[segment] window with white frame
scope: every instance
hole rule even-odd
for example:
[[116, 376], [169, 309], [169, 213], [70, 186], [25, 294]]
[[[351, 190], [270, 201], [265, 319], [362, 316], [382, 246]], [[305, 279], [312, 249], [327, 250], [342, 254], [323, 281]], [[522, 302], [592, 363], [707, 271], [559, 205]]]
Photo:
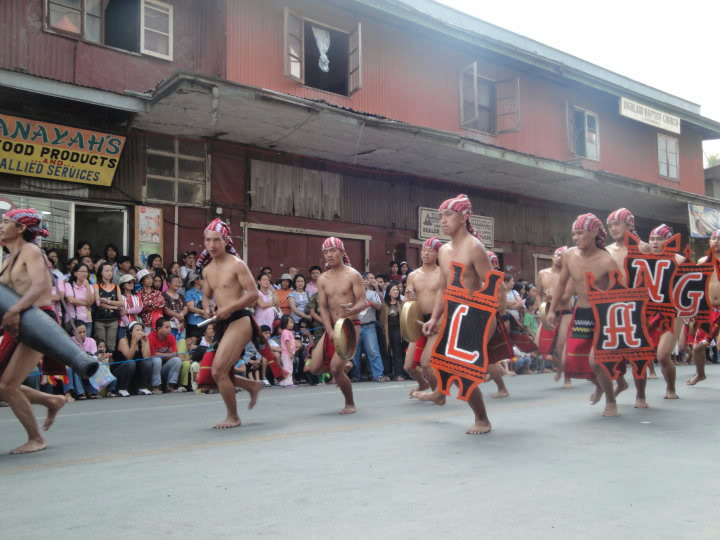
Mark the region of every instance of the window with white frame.
[[141, 43], [140, 47], [142, 53], [172, 60], [173, 40], [173, 7], [166, 3], [155, 0], [143, 0], [142, 4], [141, 19]]
[[599, 160], [599, 127], [598, 118], [596, 114], [588, 110], [577, 107], [573, 107], [567, 106], [568, 135], [570, 150], [578, 156], [588, 159], [595, 160]]
[[679, 180], [678, 139], [658, 133], [657, 137], [658, 141], [658, 162], [659, 176], [673, 180]]
[[206, 144], [202, 141], [182, 139], [165, 135], [147, 134], [146, 187], [145, 199], [152, 201], [186, 204], [203, 205], [206, 200]]
[[112, 47], [153, 56], [169, 60], [173, 60], [173, 5], [157, 0], [46, 0], [46, 28], [51, 31], [79, 39], [102, 44]]
[[460, 115], [462, 127], [494, 135], [520, 131], [519, 99], [519, 77], [513, 77], [509, 79], [496, 81], [480, 75], [477, 62], [473, 62], [461, 71], [459, 84], [460, 96]]

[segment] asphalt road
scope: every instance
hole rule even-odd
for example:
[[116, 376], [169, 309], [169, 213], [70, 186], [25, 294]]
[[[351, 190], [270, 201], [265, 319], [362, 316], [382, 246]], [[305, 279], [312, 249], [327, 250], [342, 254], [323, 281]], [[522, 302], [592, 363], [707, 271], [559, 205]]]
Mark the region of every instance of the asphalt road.
[[[242, 412], [243, 428], [219, 431], [209, 427], [224, 416], [220, 397], [183, 394], [69, 403], [48, 435], [48, 450], [28, 456], [0, 455], [0, 501], [2, 538], [130, 538], [153, 537], [194, 538], [442, 538], [695, 539], [720, 537], [713, 507], [720, 494], [718, 451], [720, 445], [720, 368], [710, 365], [708, 380], [691, 389], [683, 385], [693, 368], [680, 368], [680, 401], [663, 401], [663, 379], [648, 382], [649, 410], [634, 409], [630, 390], [620, 397], [620, 417], [603, 419], [601, 406], [586, 403], [592, 386], [583, 381], [564, 391], [547, 375], [509, 378], [510, 399], [486, 401], [494, 430], [490, 435], [468, 436], [463, 433], [473, 418], [466, 404], [452, 398], [444, 408], [406, 399], [410, 383], [355, 384], [358, 414], [346, 417], [335, 414], [343, 402], [334, 386], [264, 390], [256, 409]], [[23, 441], [23, 431], [8, 408], [0, 409], [0, 452], [9, 451]], [[237, 395], [244, 410], [248, 394]], [[486, 395], [495, 389], [491, 383], [482, 386]]]

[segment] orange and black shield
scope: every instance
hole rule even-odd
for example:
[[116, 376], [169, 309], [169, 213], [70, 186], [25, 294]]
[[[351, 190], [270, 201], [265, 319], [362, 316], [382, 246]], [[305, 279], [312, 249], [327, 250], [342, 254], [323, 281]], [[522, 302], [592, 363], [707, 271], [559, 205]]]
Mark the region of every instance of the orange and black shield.
[[648, 291], [641, 280], [638, 287], [628, 288], [619, 283], [620, 271], [611, 271], [610, 276], [610, 287], [606, 290], [596, 289], [594, 276], [591, 272], [586, 273], [587, 296], [592, 308], [595, 320], [594, 361], [603, 368], [611, 379], [617, 379], [622, 372], [620, 368], [626, 361], [632, 363], [634, 376], [639, 379], [644, 378], [646, 368], [655, 358], [655, 350], [650, 340], [646, 323], [646, 310], [649, 297]]
[[458, 399], [467, 401], [477, 385], [485, 381], [489, 363], [487, 348], [491, 330], [496, 319], [498, 304], [497, 293], [503, 277], [503, 273], [495, 271], [488, 272], [484, 279], [484, 289], [473, 292], [466, 289], [463, 282], [464, 265], [452, 261], [450, 267], [453, 274], [451, 285], [446, 288], [444, 296], [445, 314], [431, 358], [431, 364], [437, 373], [438, 383], [438, 390], [444, 394], [449, 396], [451, 384], [456, 381], [459, 387]]
[[710, 278], [712, 274], [716, 269], [718, 262], [711, 249], [707, 253], [707, 261], [703, 263], [695, 263], [692, 259], [690, 249], [686, 248], [686, 260], [682, 263], [677, 265], [671, 280], [672, 302], [677, 311], [677, 315], [681, 317], [695, 318], [696, 324], [707, 331], [710, 323], [710, 313], [712, 308], [707, 301]]

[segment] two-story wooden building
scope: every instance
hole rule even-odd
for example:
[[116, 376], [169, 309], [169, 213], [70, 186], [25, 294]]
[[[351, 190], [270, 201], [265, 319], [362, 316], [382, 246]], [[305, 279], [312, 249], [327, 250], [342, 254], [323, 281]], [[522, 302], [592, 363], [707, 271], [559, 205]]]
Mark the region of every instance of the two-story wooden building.
[[[717, 202], [705, 196], [701, 141], [720, 137], [720, 124], [703, 117], [699, 106], [428, 0], [212, 0], [208, 2], [139, 0], [11, 0], [0, 7], [5, 30], [0, 38], [0, 113], [127, 137], [111, 188], [0, 173], [0, 199], [42, 201], [67, 207], [65, 234], [54, 238], [60, 245], [86, 238], [99, 245], [109, 236], [130, 251], [135, 230], [130, 216], [137, 205], [163, 208], [166, 260], [200, 242], [202, 225], [215, 214], [229, 221], [250, 267], [298, 265], [303, 269], [319, 262], [321, 239], [330, 233], [343, 238], [356, 266], [384, 272], [390, 259], [405, 259], [417, 265], [420, 240], [438, 228], [434, 210], [442, 200], [461, 191], [469, 194], [485, 241], [501, 254], [511, 272], [531, 277], [556, 246], [569, 242], [569, 227], [576, 214], [591, 210], [604, 218], [610, 210], [624, 205], [636, 213], [641, 234], [663, 221], [687, 234], [687, 203], [711, 207]], [[91, 227], [93, 217], [112, 226]]]

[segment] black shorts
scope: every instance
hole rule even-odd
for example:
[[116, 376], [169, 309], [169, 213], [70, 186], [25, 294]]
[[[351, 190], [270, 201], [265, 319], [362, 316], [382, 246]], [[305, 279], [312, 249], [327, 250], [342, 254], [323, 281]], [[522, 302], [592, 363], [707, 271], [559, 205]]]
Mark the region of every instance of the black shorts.
[[216, 324], [216, 344], [219, 345], [225, 332], [231, 323], [244, 317], [249, 317], [250, 319], [252, 330], [252, 340], [258, 350], [266, 343], [254, 319], [252, 312], [246, 308], [234, 311], [227, 319], [218, 320]]

